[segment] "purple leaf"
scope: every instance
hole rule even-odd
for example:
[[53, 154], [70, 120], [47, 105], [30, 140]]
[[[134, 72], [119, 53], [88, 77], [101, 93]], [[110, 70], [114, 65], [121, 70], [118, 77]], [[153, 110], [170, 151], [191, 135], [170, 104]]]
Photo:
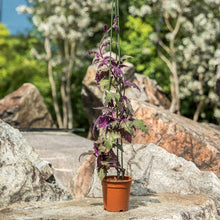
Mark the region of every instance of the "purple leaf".
[[104, 31], [107, 32], [108, 31], [108, 27], [106, 23], [104, 26]]
[[121, 68], [126, 67], [128, 67], [128, 66], [124, 64], [121, 64], [117, 67]]
[[118, 32], [120, 32], [120, 27], [117, 25], [113, 25], [115, 26], [111, 27], [117, 29]]
[[122, 135], [124, 139], [128, 141], [130, 144], [132, 140], [132, 135], [128, 132], [123, 129], [123, 135]]
[[96, 142], [93, 147], [95, 153], [97, 156], [99, 152], [99, 148], [96, 144]]
[[134, 83], [129, 81], [127, 81], [123, 83], [124, 87], [126, 85], [131, 86], [139, 90], [140, 91], [141, 91], [139, 87]]
[[95, 79], [97, 83], [98, 85], [100, 81], [105, 77], [109, 75], [109, 70], [105, 71], [97, 71]]
[[109, 62], [111, 58], [111, 61], [115, 61], [115, 59], [111, 56], [106, 56], [105, 55], [104, 60], [108, 60], [109, 58]]
[[101, 59], [97, 58], [95, 60], [94, 58], [93, 64], [95, 64], [99, 62], [100, 60]]
[[100, 67], [104, 66], [104, 65], [108, 67], [107, 63], [108, 64], [106, 61], [102, 61], [98, 66], [97, 69], [99, 70]]
[[94, 54], [96, 54], [97, 57], [99, 57], [99, 53], [96, 51], [89, 51], [85, 54], [87, 55]]
[[117, 15], [116, 15], [113, 20], [114, 23], [118, 22], [117, 21], [119, 16]]

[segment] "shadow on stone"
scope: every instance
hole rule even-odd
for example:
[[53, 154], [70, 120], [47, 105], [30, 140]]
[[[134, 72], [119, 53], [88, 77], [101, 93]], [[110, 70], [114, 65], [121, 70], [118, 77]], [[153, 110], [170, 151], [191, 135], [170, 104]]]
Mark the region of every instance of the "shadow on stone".
[[149, 205], [147, 204], [157, 203], [161, 203], [158, 199], [154, 198], [151, 197], [156, 197], [156, 194], [149, 194], [143, 197], [142, 196], [138, 197], [134, 197], [130, 199], [129, 208], [129, 210], [136, 209], [140, 207], [145, 207]]

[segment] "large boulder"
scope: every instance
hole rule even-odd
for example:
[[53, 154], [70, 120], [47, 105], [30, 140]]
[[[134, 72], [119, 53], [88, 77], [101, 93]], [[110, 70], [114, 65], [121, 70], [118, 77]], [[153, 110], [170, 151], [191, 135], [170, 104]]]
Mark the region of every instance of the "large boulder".
[[52, 118], [46, 107], [44, 100], [39, 91], [35, 86], [29, 83], [25, 83], [18, 89], [0, 100], [0, 118], [9, 124], [15, 127], [32, 127], [51, 128], [55, 126], [53, 122]]
[[[170, 102], [162, 90], [155, 81], [150, 79], [146, 76], [135, 73], [135, 67], [130, 63], [124, 63], [128, 66], [124, 68], [124, 69], [126, 79], [135, 83], [140, 87], [141, 93], [137, 89], [128, 87], [126, 90], [126, 95], [132, 99], [136, 99], [156, 105], [166, 109], [170, 107]], [[89, 66], [86, 74], [83, 80], [82, 85], [82, 100], [84, 107], [86, 113], [90, 123], [92, 125], [98, 116], [100, 112], [94, 109], [93, 107], [102, 106], [103, 96], [103, 92], [98, 88], [96, 83], [95, 78], [97, 68], [97, 64]]]
[[[134, 145], [124, 145], [124, 163], [126, 171], [126, 175], [132, 176], [134, 180], [131, 187], [131, 195], [140, 196], [145, 196], [154, 193], [168, 193], [191, 194], [205, 194], [214, 200], [218, 211], [218, 215], [220, 215], [220, 181], [216, 175], [213, 172], [201, 171], [195, 166], [195, 164], [182, 158], [168, 152], [160, 147], [153, 144], [136, 144]], [[102, 197], [101, 183], [97, 175], [94, 159], [90, 156], [82, 165], [74, 181], [76, 187], [73, 191], [75, 190], [77, 197], [83, 196], [94, 197]], [[84, 177], [88, 176], [90, 178], [84, 178], [84, 183], [80, 180]], [[90, 160], [90, 169], [87, 168]], [[82, 188], [81, 195], [79, 193]]]
[[103, 198], [90, 198], [78, 199], [70, 201], [46, 202], [37, 202], [27, 203], [20, 205], [13, 205], [1, 208], [0, 209], [0, 219], [5, 220], [57, 220], [65, 219], [66, 220], [86, 220], [110, 220], [115, 219], [126, 220], [131, 219], [140, 220], [218, 220], [219, 218], [215, 217], [216, 211], [215, 204], [211, 199], [204, 195], [182, 195], [176, 194], [164, 193], [162, 194], [153, 194], [146, 196], [130, 196], [129, 210], [125, 212], [108, 212], [103, 209]]
[[0, 120], [0, 175], [1, 179], [0, 184], [0, 207], [8, 205], [13, 203], [17, 203], [31, 201], [48, 200], [52, 201], [59, 200], [66, 200], [71, 198], [70, 193], [63, 189], [57, 184], [53, 174], [53, 170], [47, 162], [41, 160], [30, 145], [28, 145], [26, 141], [23, 137], [19, 131], [13, 128], [6, 123]]
[[[141, 92], [132, 88], [128, 88], [126, 91], [127, 97], [131, 100], [131, 104], [134, 110], [135, 117], [144, 121], [149, 131], [149, 135], [143, 134], [140, 130], [136, 131], [135, 137], [132, 143], [153, 143], [165, 149], [169, 152], [182, 157], [189, 161], [193, 161], [201, 170], [212, 171], [220, 178], [220, 131], [214, 127], [208, 126], [198, 123], [186, 118], [172, 113], [167, 110], [169, 108], [170, 104], [160, 87], [155, 82], [144, 76], [137, 74], [129, 74], [133, 71], [128, 71], [130, 80], [136, 83], [140, 87]], [[99, 112], [91, 107], [102, 106], [102, 101], [103, 93], [98, 88], [94, 80], [96, 71], [96, 66], [90, 66], [83, 81], [82, 97], [84, 106], [91, 125], [91, 128], [100, 112]]]
[[38, 154], [40, 158], [52, 164], [55, 178], [58, 183], [68, 189], [71, 189], [71, 183], [72, 179], [76, 174], [78, 169], [85, 158], [80, 157], [81, 154], [90, 150], [93, 145], [92, 141], [72, 133], [66, 132], [57, 132], [52, 131], [48, 132], [22, 132], [23, 136], [31, 146], [33, 146], [35, 150]]
[[138, 119], [142, 119], [147, 126], [150, 135], [143, 134], [140, 130], [136, 131], [136, 135], [132, 142], [133, 143], [153, 143], [165, 149], [169, 152], [182, 157], [186, 159], [195, 163], [198, 168], [204, 171], [213, 171], [220, 178], [220, 130], [214, 128], [204, 124], [199, 123], [178, 115], [170, 113], [169, 111], [164, 109], [158, 108], [145, 102], [141, 102], [138, 100], [132, 100], [131, 103], [135, 113], [135, 115]]

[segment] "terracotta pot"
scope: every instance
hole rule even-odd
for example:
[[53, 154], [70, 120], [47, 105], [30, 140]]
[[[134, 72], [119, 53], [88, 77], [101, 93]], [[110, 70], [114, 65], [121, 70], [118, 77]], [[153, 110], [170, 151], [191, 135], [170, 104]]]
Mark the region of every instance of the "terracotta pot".
[[127, 211], [128, 209], [129, 199], [130, 189], [131, 183], [133, 179], [131, 177], [125, 176], [123, 181], [121, 178], [118, 181], [116, 176], [107, 176], [102, 182], [103, 196], [104, 208], [105, 210], [114, 212]]

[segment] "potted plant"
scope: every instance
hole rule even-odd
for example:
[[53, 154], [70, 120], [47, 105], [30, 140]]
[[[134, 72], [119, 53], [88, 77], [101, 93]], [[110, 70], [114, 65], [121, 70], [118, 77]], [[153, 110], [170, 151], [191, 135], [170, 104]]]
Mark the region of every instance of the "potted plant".
[[[96, 54], [92, 64], [97, 64], [97, 70], [95, 79], [99, 88], [103, 90], [104, 94], [104, 101], [103, 106], [95, 108], [102, 112], [94, 123], [93, 130], [93, 136], [95, 129], [99, 129], [99, 136], [98, 140], [94, 142], [92, 153], [97, 157], [97, 165], [98, 175], [102, 182], [104, 205], [104, 209], [110, 211], [124, 211], [128, 210], [128, 205], [130, 189], [132, 177], [125, 176], [125, 170], [123, 164], [123, 154], [125, 153], [123, 147], [123, 139], [130, 143], [131, 143], [134, 129], [140, 129], [145, 132], [147, 132], [146, 128], [142, 120], [134, 119], [132, 107], [129, 99], [125, 94], [125, 89], [127, 86], [131, 86], [139, 90], [138, 86], [135, 83], [127, 81], [123, 69], [126, 65], [124, 63], [126, 56], [120, 57], [120, 38], [119, 34], [120, 30], [119, 25], [119, 13], [118, 0], [114, 7], [117, 14], [113, 20], [113, 11], [111, 18], [111, 26], [104, 25], [104, 34], [99, 44], [97, 51], [89, 51], [88, 54]], [[108, 176], [108, 170], [113, 167], [116, 171], [116, 176]], [[109, 46], [110, 54], [104, 54], [104, 52]], [[116, 32], [116, 41], [113, 41], [113, 31]], [[116, 58], [113, 54], [113, 44], [116, 51]], [[110, 40], [108, 38], [110, 34]]]

